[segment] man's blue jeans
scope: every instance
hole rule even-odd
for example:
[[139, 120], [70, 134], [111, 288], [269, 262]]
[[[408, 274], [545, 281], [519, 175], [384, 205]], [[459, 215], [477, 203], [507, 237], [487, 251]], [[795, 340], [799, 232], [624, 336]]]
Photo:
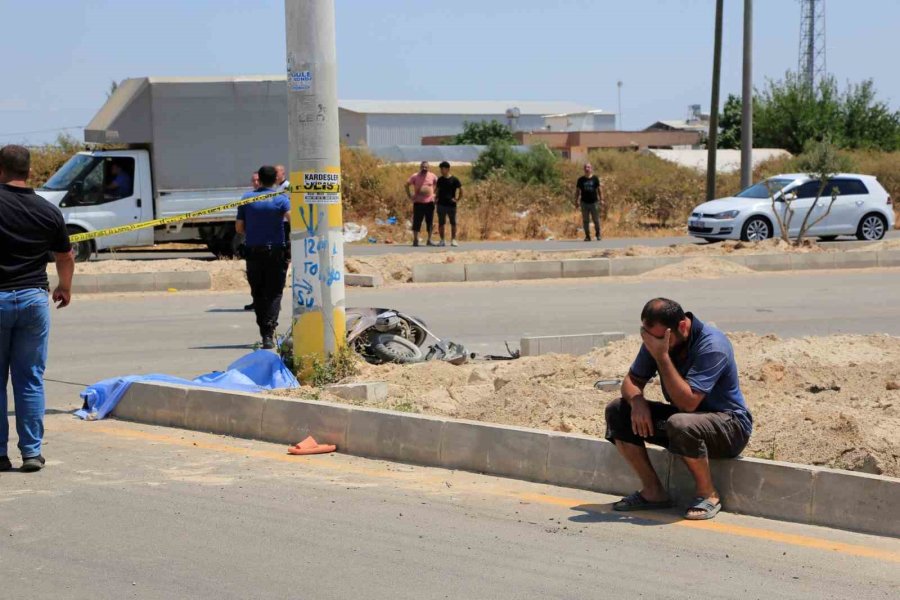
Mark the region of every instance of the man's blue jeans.
[[0, 401], [4, 414], [0, 424], [0, 456], [6, 455], [9, 433], [7, 393], [7, 384], [11, 375], [14, 398], [15, 415], [19, 449], [23, 459], [41, 454], [45, 401], [43, 377], [47, 357], [50, 325], [49, 294], [43, 289], [32, 288], [13, 291], [0, 291]]

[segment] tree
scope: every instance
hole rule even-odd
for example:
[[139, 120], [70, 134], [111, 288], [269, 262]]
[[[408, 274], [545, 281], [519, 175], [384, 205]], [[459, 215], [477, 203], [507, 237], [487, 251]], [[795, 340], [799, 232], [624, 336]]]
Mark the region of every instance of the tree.
[[718, 148], [727, 149], [739, 149], [741, 141], [742, 107], [741, 98], [730, 93], [723, 108], [722, 116], [719, 122], [721, 129], [718, 139]]
[[847, 170], [847, 159], [841, 156], [832, 142], [827, 138], [821, 142], [809, 141], [801, 158], [800, 163], [810, 178], [818, 182], [818, 187], [815, 198], [806, 210], [805, 214], [798, 215], [794, 208], [794, 204], [798, 199], [796, 193], [777, 194], [781, 190], [769, 189], [772, 208], [781, 232], [781, 238], [790, 244], [790, 228], [795, 217], [803, 217], [793, 244], [799, 246], [809, 230], [828, 217], [840, 192], [837, 186], [834, 186], [826, 209], [821, 215], [813, 220], [812, 215], [829, 181], [836, 173]]
[[472, 177], [477, 180], [483, 180], [493, 176], [501, 176], [523, 184], [543, 184], [554, 185], [559, 183], [559, 172], [557, 168], [558, 158], [546, 145], [533, 145], [524, 153], [515, 151], [509, 143], [494, 141], [484, 150], [472, 166]]
[[464, 129], [462, 133], [458, 134], [451, 143], [454, 145], [489, 145], [494, 142], [505, 142], [511, 144], [515, 142], [515, 138], [508, 126], [495, 120], [489, 121], [481, 121], [473, 122], [465, 121], [463, 124]]
[[877, 100], [872, 79], [858, 84], [850, 84], [845, 93], [840, 94], [835, 78], [830, 76], [823, 78], [812, 88], [797, 74], [788, 72], [782, 81], [769, 81], [765, 89], [754, 96], [754, 141], [757, 146], [783, 148], [795, 154], [802, 153], [807, 142], [828, 140], [840, 148], [868, 148], [889, 151], [900, 150], [900, 111], [891, 112], [885, 103]]

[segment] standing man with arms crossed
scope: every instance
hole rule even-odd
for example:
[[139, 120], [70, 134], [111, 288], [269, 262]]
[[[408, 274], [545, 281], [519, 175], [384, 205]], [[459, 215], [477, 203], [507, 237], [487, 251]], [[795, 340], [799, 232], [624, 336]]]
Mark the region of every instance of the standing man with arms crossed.
[[10, 377], [12, 382], [18, 444], [23, 460], [21, 472], [39, 471], [46, 464], [42, 455], [43, 423], [45, 400], [43, 376], [48, 352], [50, 321], [49, 283], [46, 271], [49, 253], [54, 253], [59, 284], [51, 296], [59, 309], [70, 304], [74, 259], [63, 217], [59, 209], [34, 193], [26, 184], [30, 171], [30, 152], [22, 146], [9, 145], [0, 149], [0, 397], [4, 414], [0, 423], [0, 472], [13, 468], [8, 456], [9, 426], [7, 415], [7, 382]]
[[[278, 324], [278, 318], [286, 279], [284, 221], [290, 210], [290, 203], [286, 195], [279, 196], [239, 206], [235, 227], [237, 232], [245, 234], [247, 275], [250, 286], [254, 309], [264, 349], [275, 349], [274, 337]], [[262, 166], [258, 172], [261, 187], [255, 191], [244, 194], [243, 199], [274, 192], [277, 170], [272, 166]]]
[[[683, 516], [690, 520], [712, 519], [721, 509], [721, 498], [713, 482], [708, 458], [736, 458], [748, 443], [752, 430], [752, 418], [741, 391], [732, 345], [723, 332], [701, 321], [672, 300], [657, 297], [646, 304], [641, 315], [641, 335], [643, 344], [622, 385], [622, 398], [607, 405], [605, 415], [607, 427], [606, 438], [613, 443], [640, 479], [643, 488], [613, 504], [614, 511], [648, 510], [672, 507], [671, 499], [649, 460], [645, 442], [663, 446], [682, 459], [695, 480], [695, 497]], [[644, 396], [645, 385], [658, 373], [666, 403], [648, 401]]]
[[576, 205], [580, 206], [585, 237], [584, 241], [590, 242], [590, 221], [592, 220], [594, 224], [597, 242], [602, 239], [600, 221], [600, 208], [603, 202], [601, 183], [599, 179], [593, 172], [593, 166], [587, 162], [584, 166], [584, 175], [577, 180], [574, 200]]
[[419, 232], [424, 219], [427, 229], [427, 245], [432, 246], [436, 245], [432, 242], [433, 220], [435, 208], [435, 190], [437, 178], [433, 173], [429, 172], [429, 163], [423, 160], [420, 164], [420, 171], [410, 176], [405, 187], [408, 198], [413, 202], [413, 246], [419, 246]]
[[461, 183], [458, 178], [450, 174], [450, 164], [446, 160], [439, 164], [441, 175], [437, 180], [437, 209], [439, 226], [440, 246], [446, 246], [445, 239], [445, 222], [449, 219], [451, 230], [451, 247], [459, 246], [456, 240], [457, 232], [456, 214], [458, 202], [462, 199], [463, 192]]

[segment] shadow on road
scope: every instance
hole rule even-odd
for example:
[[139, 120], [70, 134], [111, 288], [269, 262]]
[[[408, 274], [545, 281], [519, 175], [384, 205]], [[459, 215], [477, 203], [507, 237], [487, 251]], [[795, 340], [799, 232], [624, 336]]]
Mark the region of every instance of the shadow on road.
[[214, 308], [204, 311], [210, 313], [248, 313], [252, 315], [254, 311], [247, 311], [242, 308]]
[[[45, 415], [66, 414], [74, 414], [76, 409], [67, 410], [47, 408], [44, 412]], [[15, 417], [15, 411], [7, 411], [7, 417]]]
[[215, 345], [201, 346], [191, 347], [187, 349], [194, 350], [219, 350], [242, 349], [250, 350], [254, 349], [254, 344], [232, 344], [230, 345]]
[[627, 523], [640, 526], [657, 526], [671, 524], [683, 520], [676, 515], [656, 511], [622, 512], [613, 510], [612, 503], [607, 504], [584, 504], [572, 507], [572, 511], [581, 511], [585, 514], [570, 516], [569, 521], [577, 523]]

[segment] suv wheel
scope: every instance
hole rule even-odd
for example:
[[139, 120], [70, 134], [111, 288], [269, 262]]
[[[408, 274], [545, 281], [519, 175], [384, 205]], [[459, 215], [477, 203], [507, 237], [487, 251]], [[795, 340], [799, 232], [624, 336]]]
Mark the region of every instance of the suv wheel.
[[887, 228], [887, 224], [886, 219], [881, 215], [872, 213], [864, 216], [858, 226], [856, 235], [859, 240], [868, 241], [876, 241], [884, 238]]
[[741, 240], [753, 242], [763, 241], [773, 236], [772, 226], [768, 220], [759, 216], [755, 216], [746, 221], [742, 229], [741, 236]]

